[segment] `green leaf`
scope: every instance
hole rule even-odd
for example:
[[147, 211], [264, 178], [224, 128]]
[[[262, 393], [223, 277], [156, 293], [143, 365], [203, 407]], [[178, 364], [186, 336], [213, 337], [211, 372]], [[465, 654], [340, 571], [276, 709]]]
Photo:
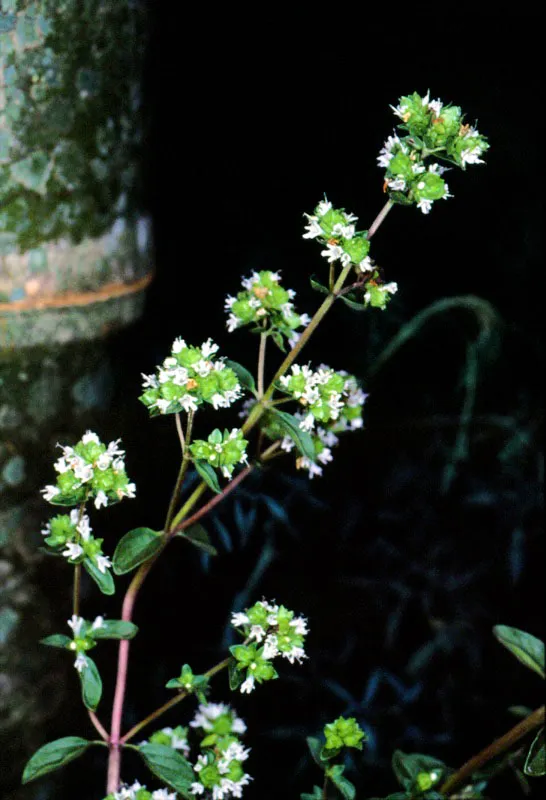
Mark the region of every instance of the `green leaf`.
[[121, 620], [103, 620], [102, 626], [93, 630], [92, 635], [94, 639], [114, 639], [118, 640], [123, 639], [132, 639], [138, 631], [138, 627], [132, 622]]
[[203, 460], [196, 460], [194, 463], [195, 468], [199, 474], [213, 492], [220, 494], [221, 490], [215, 470], [209, 463]]
[[330, 294], [330, 290], [326, 287], [321, 284], [315, 279], [313, 275], [310, 277], [310, 281], [312, 288], [321, 293], [326, 295]]
[[100, 701], [102, 693], [102, 682], [96, 664], [90, 657], [86, 655], [87, 666], [83, 668], [79, 674], [80, 676], [82, 692], [82, 699], [85, 706], [89, 709], [95, 711]]
[[348, 779], [343, 776], [344, 766], [338, 764], [329, 769], [327, 773], [329, 777], [341, 794], [346, 800], [354, 800], [356, 793], [355, 787]]
[[136, 567], [148, 560], [163, 547], [163, 537], [161, 532], [157, 532], [145, 527], [141, 527], [130, 531], [122, 537], [117, 546], [113, 558], [113, 569], [116, 575], [121, 575], [131, 571]]
[[543, 678], [545, 677], [545, 653], [544, 642], [529, 634], [518, 629], [502, 625], [498, 625], [493, 627], [493, 632], [498, 641], [513, 653], [523, 664], [536, 672]]
[[99, 569], [95, 563], [89, 558], [85, 558], [82, 564], [89, 575], [97, 585], [101, 592], [106, 595], [113, 595], [115, 592], [115, 586], [112, 574], [107, 570], [103, 574]]
[[406, 754], [399, 750], [395, 750], [392, 759], [392, 767], [397, 779], [404, 789], [409, 790], [413, 788], [418, 775], [424, 772], [429, 773], [434, 771], [443, 774], [446, 772], [446, 766], [442, 761], [426, 755], [418, 754]]
[[72, 641], [70, 637], [60, 634], [55, 634], [44, 638], [39, 642], [47, 646], [65, 649], [69, 646]]
[[310, 752], [313, 759], [317, 765], [323, 769], [326, 768], [320, 757], [322, 748], [322, 742], [315, 737], [307, 737], [306, 740]]
[[189, 540], [193, 544], [198, 548], [208, 554], [214, 556], [218, 554], [217, 550], [210, 542], [209, 536], [207, 531], [200, 523], [196, 523], [185, 530], [178, 532], [175, 536]]
[[256, 387], [254, 378], [250, 372], [243, 366], [237, 362], [227, 359], [223, 362], [227, 367], [231, 368], [238, 378], [241, 385], [253, 392], [256, 393]]
[[302, 793], [300, 796], [300, 800], [322, 800], [323, 796], [322, 790], [318, 786], [314, 786], [312, 794], [306, 793]]
[[299, 421], [292, 415], [274, 408], [269, 410], [274, 416], [281, 430], [293, 440], [298, 450], [305, 456], [314, 462], [316, 457], [314, 443], [310, 434], [299, 427]]
[[190, 789], [191, 785], [195, 780], [195, 774], [191, 765], [181, 754], [169, 746], [157, 744], [144, 744], [137, 748], [149, 769], [158, 777], [181, 794], [185, 798], [193, 798]]
[[27, 763], [24, 770], [21, 783], [25, 784], [61, 767], [83, 754], [91, 743], [87, 740], [80, 737], [70, 736], [58, 739], [43, 746], [35, 753]]
[[234, 659], [230, 659], [228, 666], [229, 684], [231, 690], [236, 691], [240, 687], [244, 680], [244, 675], [242, 674], [242, 670], [237, 670], [237, 664], [238, 662]]
[[524, 766], [524, 773], [529, 776], [534, 777], [542, 776], [546, 774], [546, 747], [544, 735], [544, 727], [537, 734], [529, 749]]
[[352, 299], [346, 295], [339, 295], [338, 298], [349, 307], [354, 310], [361, 312], [367, 310], [362, 300], [359, 302]]

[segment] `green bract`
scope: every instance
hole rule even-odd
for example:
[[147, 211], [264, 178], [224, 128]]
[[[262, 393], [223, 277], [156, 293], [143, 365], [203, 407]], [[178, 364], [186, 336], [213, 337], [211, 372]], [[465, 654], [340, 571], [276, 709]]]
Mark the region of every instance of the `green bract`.
[[286, 290], [279, 285], [280, 277], [277, 272], [259, 271], [242, 281], [244, 291], [238, 293], [236, 297], [227, 296], [224, 308], [229, 312], [227, 327], [229, 332], [252, 323], [256, 332], [271, 334], [276, 342], [281, 344], [284, 336], [291, 344], [296, 342], [300, 335], [296, 333], [297, 328], [306, 326], [310, 320], [307, 314], [296, 314], [292, 301], [296, 294], [292, 289]]
[[139, 399], [148, 409], [151, 415], [178, 413], [182, 411], [193, 412], [206, 401], [216, 409], [229, 406], [241, 396], [242, 389], [235, 372], [221, 360], [213, 358], [220, 348], [209, 339], [200, 347], [189, 346], [179, 337], [173, 344], [171, 354], [157, 370], [157, 375], [143, 375], [144, 381], [143, 386], [145, 390]]
[[124, 497], [134, 498], [136, 488], [134, 483], [130, 483], [126, 474], [124, 460], [125, 452], [118, 447], [119, 440], [111, 442], [107, 446], [101, 442], [95, 433], [88, 431], [75, 446], [61, 446], [63, 456], [53, 465], [58, 474], [56, 485], [46, 486], [42, 491], [45, 499], [52, 504], [71, 506], [80, 505], [93, 497], [96, 508], [119, 502]]
[[194, 459], [205, 462], [216, 468], [221, 470], [224, 477], [231, 478], [235, 466], [240, 463], [247, 463], [246, 447], [248, 443], [240, 429], [234, 428], [230, 431], [224, 430], [223, 434], [219, 429], [215, 429], [208, 437], [207, 441], [197, 440], [191, 444], [189, 449]]
[[73, 509], [69, 515], [64, 514], [53, 517], [42, 530], [42, 534], [45, 538], [45, 542], [51, 550], [65, 557], [70, 563], [75, 564], [83, 563], [87, 571], [104, 594], [112, 594], [114, 590], [113, 580], [108, 570], [112, 566], [109, 558], [102, 553], [102, 545], [103, 539], [97, 539], [92, 535], [88, 516], [77, 509]]
[[324, 729], [324, 734], [326, 739], [325, 750], [338, 750], [342, 747], [352, 747], [362, 750], [362, 741], [366, 738], [364, 733], [354, 718], [347, 718], [340, 717], [332, 723], [326, 725]]

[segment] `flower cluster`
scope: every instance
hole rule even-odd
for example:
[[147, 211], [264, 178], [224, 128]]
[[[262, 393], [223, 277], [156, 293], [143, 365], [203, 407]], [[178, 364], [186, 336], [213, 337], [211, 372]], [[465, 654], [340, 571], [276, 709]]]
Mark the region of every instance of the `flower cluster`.
[[191, 786], [192, 793], [197, 796], [205, 796], [214, 800], [223, 800], [232, 797], [242, 798], [242, 791], [252, 778], [244, 771], [243, 762], [248, 758], [249, 749], [243, 747], [238, 737], [246, 731], [246, 725], [229, 706], [222, 704], [200, 704], [196, 715], [190, 724], [202, 738], [200, 746], [203, 751], [199, 756], [195, 765], [196, 780]]
[[45, 500], [56, 505], [78, 505], [94, 497], [94, 506], [98, 508], [118, 502], [125, 497], [134, 498], [136, 488], [134, 483], [130, 483], [126, 474], [124, 460], [125, 453], [119, 446], [119, 440], [110, 442], [107, 446], [101, 442], [95, 433], [88, 431], [75, 446], [60, 446], [63, 454], [53, 466], [58, 473], [56, 485], [48, 485], [42, 491]]
[[242, 390], [235, 372], [220, 359], [214, 359], [219, 347], [209, 339], [199, 347], [188, 346], [183, 339], [177, 338], [173, 344], [171, 354], [157, 370], [157, 375], [142, 375], [144, 392], [139, 399], [153, 415], [195, 411], [204, 402], [211, 404], [215, 409], [228, 407], [241, 396]]
[[299, 424], [302, 430], [313, 431], [317, 423], [324, 425], [329, 423], [333, 432], [362, 427], [362, 406], [367, 396], [360, 389], [355, 378], [344, 371], [335, 371], [323, 364], [315, 372], [308, 366], [293, 365], [289, 374], [280, 377], [280, 388], [306, 409]]
[[257, 684], [276, 678], [278, 674], [270, 661], [278, 655], [289, 660], [291, 664], [306, 657], [304, 650], [304, 640], [308, 632], [306, 619], [302, 617], [295, 617], [293, 612], [282, 606], [262, 600], [243, 612], [233, 613], [231, 624], [243, 634], [247, 643], [230, 647], [230, 651], [235, 661], [236, 676], [242, 693], [251, 693]]
[[378, 165], [386, 169], [385, 186], [392, 201], [407, 205], [415, 204], [424, 214], [428, 214], [436, 200], [451, 197], [447, 184], [442, 176], [446, 169], [435, 162], [429, 163], [431, 155], [464, 170], [467, 164], [485, 163], [481, 157], [489, 147], [486, 138], [470, 125], [463, 123], [463, 115], [459, 106], [445, 105], [439, 100], [430, 100], [429, 92], [422, 98], [417, 92], [412, 95], [401, 97], [398, 106], [392, 107], [395, 115], [400, 118], [399, 131], [408, 133], [401, 137], [395, 133], [387, 139], [378, 158]]
[[126, 785], [120, 788], [120, 790], [109, 794], [104, 800], [177, 800], [178, 795], [174, 792], [170, 792], [168, 789], [164, 788], [153, 791], [148, 790], [137, 781], [130, 786]]
[[[182, 752], [186, 756], [190, 753], [190, 747], [188, 741], [188, 728], [179, 725], [175, 728], [170, 727], [166, 727], [153, 733], [148, 741], [153, 744], [161, 744]], [[140, 743], [141, 745], [149, 743], [146, 741]]]
[[352, 747], [362, 750], [362, 742], [365, 738], [365, 734], [357, 723], [355, 718], [347, 718], [340, 717], [332, 723], [328, 724], [324, 727], [324, 733], [326, 741], [324, 747], [325, 750], [338, 751], [343, 747]]
[[253, 331], [270, 333], [278, 345], [282, 345], [284, 336], [292, 347], [298, 340], [300, 336], [296, 329], [306, 326], [310, 320], [309, 315], [296, 313], [292, 301], [296, 293], [291, 289], [286, 290], [279, 285], [280, 277], [279, 272], [261, 271], [252, 273], [251, 277], [241, 280], [244, 291], [238, 292], [237, 297], [227, 296], [224, 309], [229, 312], [227, 327], [230, 332], [238, 328], [251, 324], [255, 326]]
[[355, 215], [346, 213], [343, 209], [335, 209], [326, 198], [320, 202], [312, 215], [305, 214], [308, 220], [303, 238], [316, 238], [327, 246], [320, 254], [331, 263], [339, 260], [343, 266], [353, 263], [358, 272], [365, 273], [373, 271], [373, 265], [368, 255], [370, 247], [370, 243], [367, 237], [367, 231], [357, 232], [354, 223], [359, 219]]
[[74, 664], [77, 671], [81, 673], [88, 665], [88, 660], [85, 655], [86, 652], [96, 646], [95, 634], [104, 627], [104, 618], [101, 616], [96, 617], [94, 621], [90, 622], [79, 616], [73, 615], [67, 624], [72, 630], [74, 638], [70, 641], [67, 636], [66, 648], [74, 652], [76, 656]]
[[91, 562], [103, 575], [111, 566], [110, 557], [103, 555], [102, 546], [103, 539], [97, 539], [92, 534], [88, 516], [82, 513], [77, 509], [73, 509], [69, 515], [58, 515], [52, 518], [41, 531], [47, 545], [54, 551], [60, 553], [71, 563]]
[[189, 448], [194, 459], [206, 462], [215, 468], [220, 469], [224, 477], [231, 479], [235, 466], [240, 463], [246, 464], [248, 459], [245, 451], [248, 443], [240, 429], [234, 427], [230, 432], [226, 430], [222, 433], [219, 429], [215, 429], [208, 437], [207, 441], [197, 440], [192, 443]]

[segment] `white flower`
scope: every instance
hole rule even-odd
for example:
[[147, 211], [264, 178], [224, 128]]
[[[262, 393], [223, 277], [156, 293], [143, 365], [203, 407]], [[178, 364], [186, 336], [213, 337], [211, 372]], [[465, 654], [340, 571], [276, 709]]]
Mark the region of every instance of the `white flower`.
[[264, 638], [266, 632], [261, 625], [252, 625], [248, 637], [250, 640], [254, 639], [257, 643], [261, 642]]
[[172, 352], [173, 354], [177, 354], [187, 347], [187, 346], [184, 340], [180, 337], [178, 337], [173, 343], [172, 348]]
[[158, 380], [155, 375], [145, 375], [144, 373], [140, 373], [143, 380], [143, 389], [150, 388], [158, 388]]
[[186, 412], [192, 411], [196, 411], [198, 407], [195, 396], [188, 393], [179, 399], [180, 404]]
[[246, 614], [242, 612], [237, 612], [232, 614], [231, 623], [234, 627], [242, 627], [247, 624], [248, 624], [250, 620]]
[[191, 792], [196, 795], [200, 795], [205, 793], [205, 787], [199, 782], [195, 782], [191, 784]]
[[371, 260], [367, 255], [358, 265], [360, 271], [364, 273], [364, 272], [373, 271], [374, 268], [372, 264]]
[[71, 513], [71, 521], [74, 522], [72, 515], [75, 511], [76, 519], [76, 529], [81, 536], [84, 541], [88, 541], [90, 537], [91, 533], [90, 521], [88, 516], [84, 514], [79, 522], [77, 522], [77, 516], [79, 516], [79, 511], [75, 508]]
[[315, 420], [313, 414], [309, 413], [309, 414], [305, 416], [303, 420], [300, 421], [299, 426], [301, 429], [309, 432], [313, 429]]
[[201, 347], [201, 352], [204, 358], [207, 358], [214, 354], [219, 350], [219, 346], [213, 342], [210, 337]]
[[100, 440], [97, 435], [91, 431], [87, 431], [84, 435], [81, 440], [84, 445], [91, 443], [100, 444]]
[[84, 626], [85, 619], [76, 615], [72, 615], [71, 619], [67, 623], [72, 630], [75, 638], [77, 638], [80, 634], [83, 624]]
[[308, 232], [303, 234], [303, 238], [308, 239], [315, 238], [319, 236], [324, 235], [322, 229], [316, 218], [312, 218], [307, 215], [310, 221], [308, 225], [306, 225], [304, 229]]
[[317, 460], [324, 465], [332, 461], [333, 459], [330, 448], [325, 447], [317, 456]]
[[55, 486], [49, 485], [42, 489], [41, 491], [43, 495], [45, 500], [49, 502], [56, 496], [60, 493], [60, 489]]
[[294, 628], [295, 633], [299, 635], [307, 635], [308, 631], [307, 624], [307, 620], [303, 617], [296, 617], [289, 622], [289, 625]]
[[61, 554], [68, 559], [76, 559], [84, 553], [83, 547], [77, 543], [67, 542], [66, 545], [66, 549]]
[[102, 471], [106, 470], [111, 464], [112, 458], [107, 452], [101, 454], [95, 462], [95, 466]]
[[428, 214], [430, 211], [432, 207], [433, 203], [433, 201], [426, 199], [422, 199], [417, 203], [417, 207], [421, 210], [423, 214]]
[[325, 250], [321, 251], [321, 255], [327, 258], [328, 262], [331, 263], [341, 258], [344, 252], [340, 246], [328, 243]]
[[102, 616], [97, 616], [92, 624], [91, 629], [93, 630], [97, 630], [105, 627], [104, 624], [104, 617]]
[[255, 686], [255, 680], [253, 676], [249, 676], [241, 685], [240, 690], [241, 693], [246, 693], [250, 694], [254, 690]]
[[88, 662], [86, 658], [82, 653], [78, 653], [77, 657], [74, 663], [74, 667], [75, 667], [77, 671], [81, 673], [88, 665]]
[[295, 660], [299, 662], [297, 663], [301, 663], [302, 659], [307, 658], [303, 648], [295, 646], [289, 651], [282, 653], [282, 656], [288, 659], [291, 664], [294, 664]]
[[176, 800], [177, 796], [175, 792], [170, 792], [166, 789], [160, 789], [152, 792], [152, 800]]
[[443, 104], [438, 98], [437, 100], [431, 101], [428, 104], [429, 109], [433, 111], [434, 115], [435, 118], [439, 118]]
[[96, 563], [97, 567], [101, 573], [105, 574], [107, 569], [112, 566], [111, 561], [109, 557], [104, 555], [96, 555]]
[[393, 190], [397, 191], [401, 191], [405, 190], [406, 186], [406, 181], [400, 177], [396, 179], [391, 179], [387, 180], [387, 185]]
[[321, 216], [325, 215], [332, 207], [332, 203], [330, 202], [325, 198], [323, 202], [322, 200], [318, 205], [316, 210], [318, 215]]
[[95, 508], [98, 509], [102, 506], [108, 506], [108, 500], [107, 496], [104, 491], [100, 490], [97, 494], [94, 501]]
[[264, 645], [262, 657], [267, 660], [274, 658], [278, 653], [278, 646], [277, 637], [272, 634], [267, 637]]

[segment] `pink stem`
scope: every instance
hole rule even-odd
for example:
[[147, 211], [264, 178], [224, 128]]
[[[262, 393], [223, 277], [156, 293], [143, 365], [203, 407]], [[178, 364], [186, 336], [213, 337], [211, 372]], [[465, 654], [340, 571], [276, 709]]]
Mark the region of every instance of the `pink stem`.
[[109, 741], [109, 735], [108, 733], [97, 717], [94, 712], [88, 709], [88, 713], [90, 720], [97, 731], [100, 735], [103, 740], [107, 742]]

